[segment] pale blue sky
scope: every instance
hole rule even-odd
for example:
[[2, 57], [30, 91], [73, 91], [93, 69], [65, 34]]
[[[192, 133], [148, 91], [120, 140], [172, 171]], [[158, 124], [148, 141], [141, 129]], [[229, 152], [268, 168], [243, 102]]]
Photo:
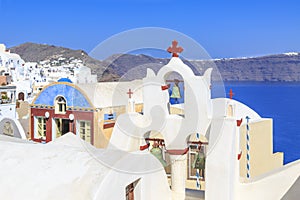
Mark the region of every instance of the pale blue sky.
[[212, 57], [233, 57], [252, 56], [294, 51], [300, 51], [300, 3], [296, 0], [287, 0], [283, 1], [269, 0], [236, 1], [198, 0], [192, 1], [172, 0], [106, 0], [102, 1], [92, 0], [61, 1], [55, 0], [0, 0], [1, 27], [0, 32], [0, 42], [12, 46], [27, 42], [47, 43], [77, 49], [83, 49], [88, 52], [105, 39], [120, 32], [130, 29], [144, 27], [160, 27], [172, 29], [183, 33], [193, 38], [205, 48]]

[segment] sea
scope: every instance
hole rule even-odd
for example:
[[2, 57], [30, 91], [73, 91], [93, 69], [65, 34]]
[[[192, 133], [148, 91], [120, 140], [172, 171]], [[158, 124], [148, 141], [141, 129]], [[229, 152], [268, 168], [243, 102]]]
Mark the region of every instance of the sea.
[[225, 83], [225, 89], [227, 96], [231, 88], [234, 94], [233, 99], [242, 102], [257, 112], [261, 117], [268, 118], [273, 118], [273, 152], [284, 152], [284, 163], [287, 164], [300, 158], [300, 83], [280, 83], [258, 82], [234, 82], [232, 83]]
[[[212, 86], [212, 98], [225, 97], [225, 96], [229, 98], [229, 92], [231, 88], [234, 94], [233, 99], [243, 103], [258, 113], [263, 118], [273, 118], [273, 152], [284, 152], [284, 163], [287, 164], [300, 158], [300, 83], [256, 82], [226, 82], [228, 83], [214, 84]], [[181, 96], [182, 97], [177, 99], [177, 102], [174, 102], [174, 99], [170, 98], [170, 104], [184, 103], [184, 91], [182, 83], [179, 84]], [[173, 84], [172, 82], [169, 92], [171, 97]]]

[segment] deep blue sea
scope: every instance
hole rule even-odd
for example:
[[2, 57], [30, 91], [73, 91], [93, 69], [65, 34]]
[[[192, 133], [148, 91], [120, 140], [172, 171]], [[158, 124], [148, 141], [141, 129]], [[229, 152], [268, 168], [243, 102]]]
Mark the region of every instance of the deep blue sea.
[[228, 83], [224, 85], [227, 95], [232, 88], [234, 94], [235, 94], [233, 98], [247, 105], [258, 113], [262, 117], [269, 118], [273, 118], [273, 132], [274, 152], [284, 152], [284, 163], [289, 163], [300, 158], [300, 83]]

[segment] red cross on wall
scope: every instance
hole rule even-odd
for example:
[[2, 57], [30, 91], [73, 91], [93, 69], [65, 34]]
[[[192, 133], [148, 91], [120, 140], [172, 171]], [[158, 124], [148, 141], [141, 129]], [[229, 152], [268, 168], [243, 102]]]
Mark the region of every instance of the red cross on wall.
[[183, 49], [182, 47], [177, 47], [178, 43], [175, 39], [172, 43], [172, 46], [171, 46], [166, 50], [170, 53], [172, 53], [172, 57], [178, 57], [178, 53], [180, 53], [184, 50]]
[[230, 99], [232, 99], [234, 95], [234, 94], [232, 90], [233, 89], [230, 89], [229, 94]]
[[128, 97], [131, 98], [133, 93], [130, 88], [129, 91], [126, 93], [130, 96]]

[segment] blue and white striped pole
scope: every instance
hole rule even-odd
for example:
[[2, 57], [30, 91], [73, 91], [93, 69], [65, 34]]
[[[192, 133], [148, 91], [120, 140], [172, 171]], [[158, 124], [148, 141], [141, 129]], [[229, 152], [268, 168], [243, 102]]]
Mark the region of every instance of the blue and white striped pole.
[[247, 178], [250, 178], [250, 143], [249, 124], [250, 117], [248, 116], [246, 116], [247, 123], [246, 126], [246, 139], [247, 143], [246, 144], [247, 154], [246, 159], [247, 157]]
[[[200, 171], [197, 167], [196, 172], [196, 188], [199, 189], [201, 188], [200, 181]], [[200, 134], [198, 133], [196, 133], [197, 140], [200, 141]], [[197, 145], [197, 149], [200, 149], [199, 144]], [[197, 159], [196, 157], [195, 159]]]

